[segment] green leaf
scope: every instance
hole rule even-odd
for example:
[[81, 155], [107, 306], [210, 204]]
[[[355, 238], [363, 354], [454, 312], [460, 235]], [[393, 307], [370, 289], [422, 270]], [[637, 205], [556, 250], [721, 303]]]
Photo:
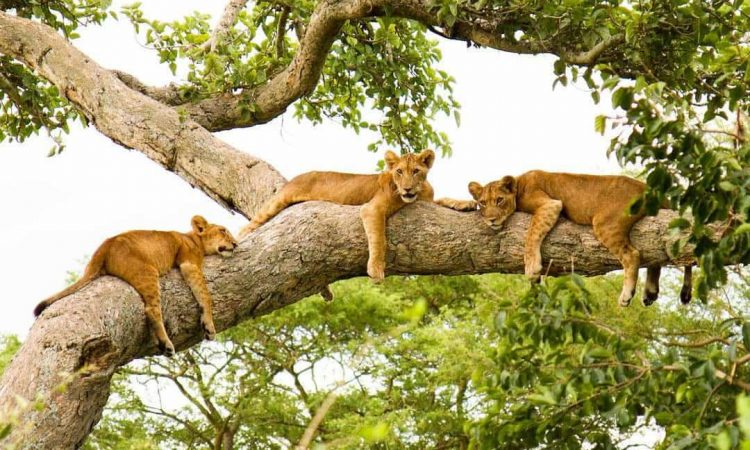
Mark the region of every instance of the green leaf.
[[389, 425], [385, 422], [378, 422], [376, 425], [363, 428], [360, 432], [360, 436], [370, 443], [382, 441], [386, 439], [390, 431]]
[[12, 424], [8, 423], [3, 425], [0, 429], [0, 440], [4, 439], [5, 438], [9, 435], [12, 430]]
[[721, 181], [719, 184], [719, 188], [726, 192], [730, 192], [734, 191], [737, 187], [732, 183], [728, 181]]
[[606, 116], [604, 115], [597, 115], [595, 118], [595, 131], [599, 133], [600, 135], [604, 135], [604, 134], [606, 127]]
[[680, 217], [681, 218], [676, 218], [671, 221], [670, 222], [668, 226], [669, 228], [676, 229], [680, 229], [680, 230], [688, 228], [692, 225], [691, 224], [687, 219]]
[[531, 394], [526, 397], [532, 403], [540, 405], [556, 405], [557, 403], [553, 397], [548, 393], [543, 394]]

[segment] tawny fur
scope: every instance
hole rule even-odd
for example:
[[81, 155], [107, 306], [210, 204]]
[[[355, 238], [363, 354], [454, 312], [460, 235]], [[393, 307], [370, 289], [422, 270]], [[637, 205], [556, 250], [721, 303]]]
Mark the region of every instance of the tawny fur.
[[299, 175], [284, 186], [278, 194], [271, 199], [251, 222], [240, 231], [241, 240], [290, 205], [306, 201], [320, 200], [345, 205], [362, 205], [360, 213], [367, 236], [369, 255], [367, 270], [368, 275], [376, 280], [384, 279], [386, 246], [385, 233], [386, 219], [405, 206], [417, 200], [433, 201], [434, 192], [426, 177], [435, 159], [433, 150], [425, 150], [417, 154], [407, 154], [401, 157], [390, 151], [386, 152], [385, 159], [387, 170], [379, 174], [366, 175], [331, 172], [311, 172]]
[[[499, 229], [508, 217], [516, 210], [534, 214], [526, 237], [524, 259], [526, 276], [533, 281], [538, 281], [542, 270], [541, 243], [562, 214], [575, 223], [592, 226], [596, 238], [616, 256], [623, 266], [624, 274], [623, 288], [619, 300], [620, 306], [628, 306], [634, 294], [637, 283], [640, 254], [629, 239], [630, 230], [637, 221], [644, 217], [644, 213], [629, 215], [628, 209], [632, 201], [643, 194], [646, 184], [628, 177], [559, 173], [551, 173], [537, 170], [524, 173], [518, 177], [508, 176], [483, 186], [475, 182], [469, 183], [469, 191], [475, 200], [438, 199], [436, 203], [455, 210], [468, 211], [479, 209], [486, 223], [494, 229]], [[649, 305], [658, 298], [660, 267], [648, 267], [643, 303]], [[691, 295], [691, 266], [685, 268], [685, 276], [681, 296], [682, 303], [689, 303]]]
[[108, 239], [96, 250], [80, 279], [69, 287], [38, 304], [33, 312], [37, 317], [51, 304], [81, 289], [100, 276], [113, 275], [126, 281], [136, 289], [144, 301], [147, 319], [163, 353], [171, 356], [176, 351], [165, 330], [161, 310], [159, 277], [178, 267], [201, 307], [201, 322], [206, 339], [213, 339], [215, 331], [212, 315], [212, 299], [205, 282], [202, 266], [204, 255], [220, 254], [228, 257], [238, 244], [227, 229], [222, 226], [210, 224], [201, 216], [193, 216], [192, 221], [192, 231], [187, 233], [171, 231], [129, 231]]

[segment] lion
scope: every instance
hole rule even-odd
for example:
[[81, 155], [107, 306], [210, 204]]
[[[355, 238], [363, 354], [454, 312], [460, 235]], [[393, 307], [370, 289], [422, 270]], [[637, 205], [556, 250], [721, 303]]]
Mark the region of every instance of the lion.
[[[533, 170], [516, 177], [508, 176], [483, 186], [476, 182], [469, 183], [468, 188], [474, 200], [437, 199], [436, 203], [455, 210], [466, 211], [479, 210], [486, 224], [495, 230], [500, 229], [507, 218], [515, 211], [523, 211], [533, 215], [526, 239], [524, 256], [525, 274], [532, 282], [539, 280], [542, 268], [541, 253], [541, 243], [557, 221], [561, 213], [574, 222], [583, 225], [592, 225], [595, 237], [622, 262], [624, 273], [624, 283], [618, 302], [622, 306], [628, 306], [635, 294], [641, 255], [628, 238], [632, 226], [647, 214], [643, 212], [630, 215], [627, 211], [633, 200], [642, 195], [646, 185], [640, 181], [624, 176], [594, 175], [562, 173], [555, 173]], [[647, 307], [658, 298], [661, 266], [648, 267], [643, 302]], [[692, 266], [686, 266], [680, 298], [683, 304], [689, 303], [692, 295]]]
[[202, 267], [204, 256], [218, 254], [224, 257], [229, 257], [238, 244], [229, 231], [223, 226], [208, 223], [202, 216], [196, 215], [191, 220], [192, 232], [134, 230], [123, 233], [105, 240], [95, 252], [79, 280], [64, 290], [39, 303], [34, 310], [35, 316], [39, 316], [46, 308], [55, 302], [82, 289], [98, 277], [109, 274], [122, 279], [135, 288], [141, 296], [145, 305], [145, 313], [151, 329], [158, 341], [160, 350], [167, 356], [173, 356], [175, 349], [165, 330], [161, 310], [159, 277], [166, 274], [174, 267], [178, 267], [201, 307], [201, 323], [206, 339], [212, 340], [216, 333], [212, 315], [212, 299], [206, 285]]
[[326, 201], [344, 205], [361, 205], [360, 214], [365, 230], [368, 243], [369, 256], [367, 266], [367, 274], [377, 282], [384, 278], [386, 245], [385, 233], [386, 219], [405, 206], [419, 200], [432, 202], [434, 195], [433, 188], [426, 179], [428, 172], [435, 160], [435, 154], [432, 150], [426, 149], [419, 153], [409, 153], [400, 157], [390, 150], [385, 153], [386, 170], [379, 174], [355, 174], [332, 172], [310, 172], [299, 175], [284, 186], [240, 232], [239, 237], [242, 239], [275, 216], [286, 207], [301, 202], [317, 200]]

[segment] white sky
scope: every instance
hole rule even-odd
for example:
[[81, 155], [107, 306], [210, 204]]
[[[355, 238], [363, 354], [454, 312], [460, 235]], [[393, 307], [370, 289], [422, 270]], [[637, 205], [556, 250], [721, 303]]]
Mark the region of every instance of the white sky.
[[[31, 139], [22, 144], [0, 143], [0, 207], [5, 221], [0, 229], [0, 300], [5, 308], [0, 318], [0, 333], [14, 333], [24, 337], [33, 321], [33, 306], [64, 287], [67, 270], [80, 270], [88, 257], [105, 238], [130, 229], [165, 229], [188, 230], [190, 217], [196, 213], [236, 231], [246, 220], [240, 216], [231, 214], [175, 176], [135, 151], [126, 151], [93, 129], [75, 129], [66, 137], [67, 149], [59, 157], [45, 157], [52, 143], [44, 138]], [[519, 174], [529, 169], [598, 173], [619, 173], [618, 165], [605, 157], [609, 141], [593, 132], [594, 116], [610, 112], [608, 97], [594, 106], [588, 91], [577, 86], [552, 90], [554, 57], [508, 55], [493, 50], [467, 49], [464, 43], [442, 41], [443, 67], [456, 78], [455, 94], [462, 107], [462, 126], [456, 129], [451, 117], [438, 123], [453, 141], [454, 157], [438, 160], [429, 176], [438, 196], [467, 197], [466, 186], [471, 179], [484, 183], [508, 174]], [[274, 165], [286, 178], [314, 169], [370, 173], [382, 155], [365, 151], [370, 138], [344, 129], [330, 121], [321, 126], [299, 123], [288, 114], [264, 126], [219, 133], [219, 138]], [[127, 71], [148, 84], [161, 85], [173, 80], [167, 67], [135, 37], [132, 27], [125, 20], [84, 31], [75, 45], [105, 67]], [[147, 16], [169, 21], [197, 9], [217, 17], [225, 2], [166, 0], [142, 4]], [[126, 2], [114, 1], [117, 9]]]

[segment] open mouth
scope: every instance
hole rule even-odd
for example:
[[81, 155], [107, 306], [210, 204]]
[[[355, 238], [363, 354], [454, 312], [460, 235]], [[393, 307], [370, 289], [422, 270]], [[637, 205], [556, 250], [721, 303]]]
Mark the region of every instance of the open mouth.
[[413, 193], [404, 193], [406, 194], [402, 194], [401, 197], [404, 202], [410, 203], [416, 200], [417, 196], [417, 194]]

